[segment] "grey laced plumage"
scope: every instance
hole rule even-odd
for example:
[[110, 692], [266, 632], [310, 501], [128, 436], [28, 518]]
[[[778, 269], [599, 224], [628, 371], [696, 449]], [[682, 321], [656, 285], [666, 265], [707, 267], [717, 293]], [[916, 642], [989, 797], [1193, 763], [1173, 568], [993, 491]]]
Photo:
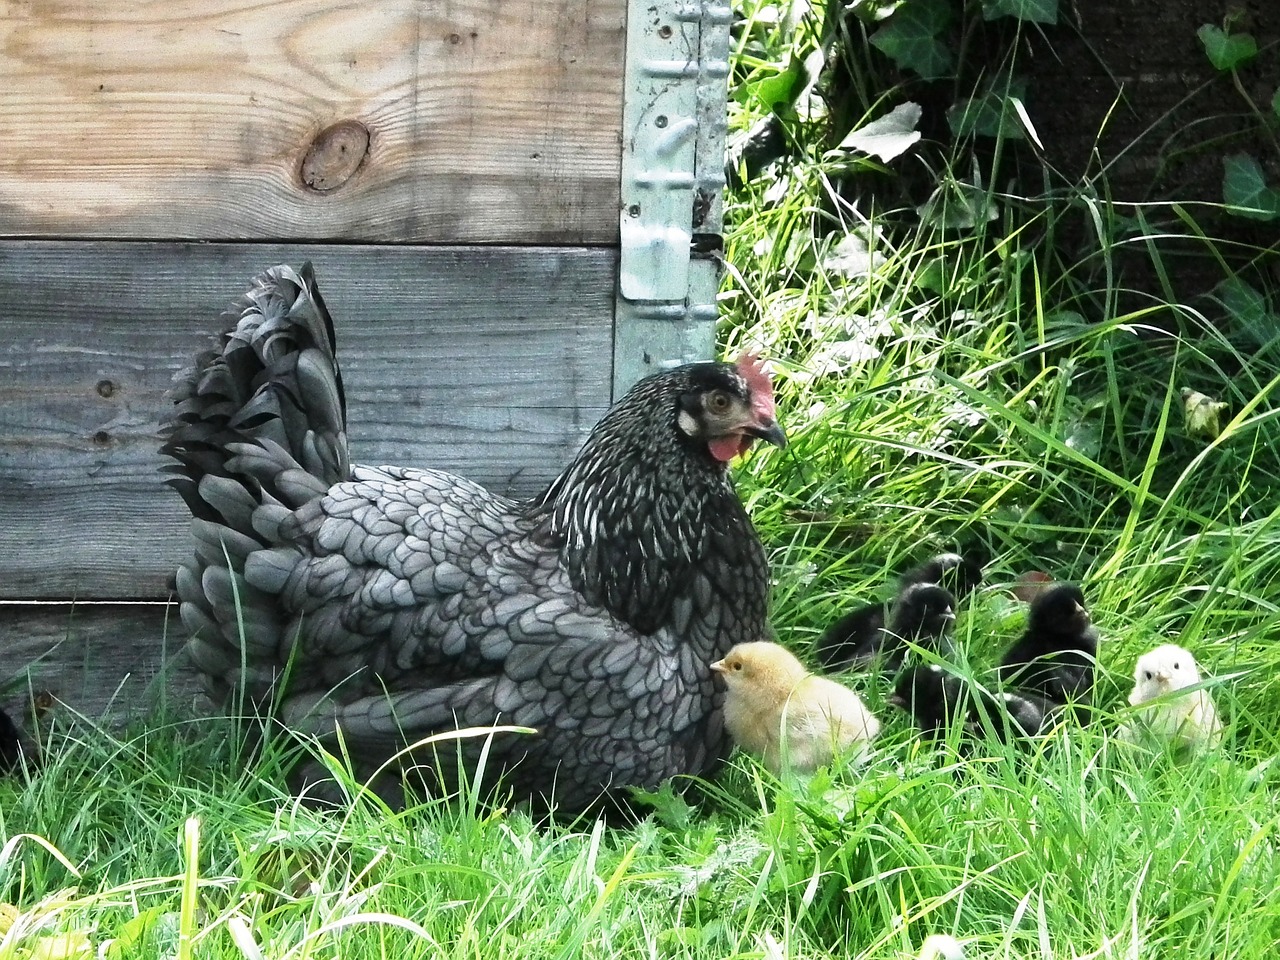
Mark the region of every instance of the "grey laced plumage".
[[[537, 735], [501, 735], [493, 741], [489, 762], [520, 795], [543, 796], [567, 811], [581, 808], [612, 787], [656, 785], [675, 774], [705, 774], [728, 749], [710, 665], [736, 643], [764, 636], [768, 577], [763, 549], [708, 438], [748, 445], [752, 436], [782, 442], [766, 380], [754, 364], [694, 363], [642, 380], [601, 419], [577, 457], [541, 496], [520, 503], [438, 470], [350, 465], [332, 325], [307, 264], [299, 272], [282, 265], [261, 275], [234, 311], [235, 327], [179, 378], [163, 452], [177, 461], [171, 481], [191, 509], [196, 552], [176, 577], [183, 620], [192, 635], [189, 655], [215, 695], [225, 698], [240, 687], [254, 703], [277, 702], [285, 723], [325, 738], [340, 730], [352, 753], [374, 762], [423, 737], [461, 727], [507, 723], [534, 727]], [[713, 400], [740, 417], [728, 438], [686, 430], [720, 422], [703, 407]]]

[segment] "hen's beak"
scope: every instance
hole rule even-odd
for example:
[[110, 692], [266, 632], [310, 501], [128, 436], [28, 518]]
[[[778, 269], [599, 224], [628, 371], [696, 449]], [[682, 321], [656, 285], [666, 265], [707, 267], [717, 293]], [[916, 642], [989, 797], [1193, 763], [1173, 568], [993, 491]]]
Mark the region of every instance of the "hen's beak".
[[758, 422], [745, 428], [743, 432], [750, 436], [763, 440], [780, 448], [785, 448], [787, 441], [786, 435], [775, 419], [764, 417]]
[[710, 668], [713, 672], [720, 673], [726, 672], [726, 671], [723, 659], [714, 662], [710, 664]]

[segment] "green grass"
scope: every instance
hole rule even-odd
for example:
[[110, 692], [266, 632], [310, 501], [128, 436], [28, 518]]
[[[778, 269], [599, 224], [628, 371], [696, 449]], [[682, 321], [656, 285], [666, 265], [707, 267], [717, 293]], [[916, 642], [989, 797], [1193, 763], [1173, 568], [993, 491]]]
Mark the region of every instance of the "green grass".
[[[125, 733], [84, 725], [52, 734], [47, 770], [31, 782], [0, 782], [0, 897], [22, 912], [0, 940], [0, 958], [304, 958], [893, 958], [911, 954], [928, 933], [954, 933], [974, 957], [1261, 960], [1280, 951], [1277, 755], [1280, 751], [1280, 447], [1275, 350], [1264, 335], [1280, 308], [1255, 268], [1275, 253], [1206, 237], [1193, 210], [1109, 205], [1104, 184], [1063, 184], [1048, 170], [1034, 195], [979, 189], [997, 216], [966, 229], [933, 227], [916, 215], [903, 162], [885, 166], [829, 152], [831, 122], [817, 102], [787, 115], [792, 153], [729, 196], [723, 349], [760, 348], [773, 359], [789, 450], [756, 454], [738, 472], [740, 490], [771, 553], [778, 637], [806, 657], [823, 626], [851, 604], [885, 597], [895, 573], [939, 548], [978, 547], [989, 557], [988, 584], [963, 605], [957, 633], [967, 667], [980, 675], [1020, 628], [1024, 612], [1006, 586], [1030, 569], [1081, 582], [1103, 635], [1100, 697], [1119, 715], [1136, 654], [1170, 638], [1192, 650], [1208, 672], [1229, 732], [1222, 751], [1186, 762], [1113, 743], [1115, 714], [1086, 729], [1062, 728], [1028, 755], [990, 744], [969, 755], [920, 743], [874, 685], [863, 692], [888, 723], [869, 764], [780, 783], [743, 757], [685, 801], [662, 795], [651, 818], [633, 827], [536, 824], [519, 810], [486, 809], [469, 796], [392, 811], [351, 783], [349, 803], [317, 810], [287, 794], [283, 772], [304, 746], [282, 737], [249, 749], [225, 720], [160, 721]], [[752, 25], [739, 33], [730, 128], [740, 136], [767, 113], [761, 84], [831, 40], [821, 24], [748, 2]], [[855, 44], [842, 116], [877, 115], [902, 92], [876, 81], [872, 56]], [[922, 145], [911, 176], [973, 181], [968, 146]], [[1215, 296], [1179, 303], [1172, 282], [1186, 249], [1223, 270]], [[1192, 436], [1182, 419], [1181, 388], [1192, 387], [1229, 404], [1218, 437]], [[1139, 255], [1157, 282], [1129, 286], [1122, 261]], [[850, 234], [865, 240], [869, 271], [849, 267], [859, 251]], [[1070, 225], [1082, 223], [1085, 242], [1057, 242]]]

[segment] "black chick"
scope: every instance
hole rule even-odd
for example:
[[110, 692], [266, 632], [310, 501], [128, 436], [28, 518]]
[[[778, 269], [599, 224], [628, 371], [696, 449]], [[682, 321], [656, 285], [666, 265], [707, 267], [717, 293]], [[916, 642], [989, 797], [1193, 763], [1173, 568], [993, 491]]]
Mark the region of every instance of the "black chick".
[[819, 641], [818, 654], [823, 663], [830, 667], [864, 669], [879, 660], [882, 671], [893, 672], [901, 667], [909, 641], [947, 655], [951, 652], [949, 633], [955, 618], [956, 601], [949, 591], [933, 583], [913, 583], [905, 587], [895, 601], [886, 626], [883, 606], [867, 606], [856, 609], [832, 625]]
[[915, 583], [932, 583], [946, 587], [957, 600], [961, 600], [983, 583], [982, 565], [974, 556], [955, 553], [942, 553], [904, 573], [899, 580], [900, 591]]
[[[856, 608], [833, 623], [818, 641], [816, 652], [822, 663], [830, 668], [866, 668], [883, 650], [897, 648], [898, 652], [883, 663], [885, 670], [896, 670], [902, 663], [903, 639], [949, 652], [949, 644], [940, 643], [954, 619], [956, 603], [979, 585], [982, 579], [981, 565], [975, 560], [955, 553], [943, 553], [905, 572], [899, 579], [899, 593], [888, 615], [884, 604], [870, 604]], [[912, 589], [930, 585], [940, 585], [937, 592]], [[946, 607], [950, 607], [951, 617], [944, 617]]]
[[901, 666], [910, 642], [948, 657], [952, 652], [950, 632], [955, 619], [956, 600], [947, 589], [936, 584], [922, 582], [907, 586], [901, 593], [895, 603], [887, 627], [881, 632], [872, 655], [880, 656], [885, 672], [896, 672]]
[[27, 765], [34, 766], [35, 755], [27, 748], [18, 729], [6, 712], [0, 709], [0, 775], [14, 772], [20, 769], [25, 758]]
[[1060, 584], [1039, 593], [1031, 603], [1026, 630], [1004, 655], [997, 673], [1001, 682], [1024, 696], [1036, 695], [1056, 705], [1072, 704], [1087, 709], [1091, 701], [1099, 636], [1089, 617], [1080, 588], [1072, 584]]
[[886, 700], [889, 705], [908, 712], [925, 735], [932, 738], [944, 735], [953, 723], [965, 715], [968, 696], [966, 684], [960, 678], [946, 672], [937, 664], [916, 666], [903, 672], [897, 679], [893, 694]]
[[971, 699], [967, 718], [969, 730], [976, 735], [984, 735], [991, 730], [1002, 743], [1011, 739], [1022, 740], [1039, 736], [1051, 727], [1060, 709], [1056, 704], [1029, 692], [1015, 693], [1006, 691], [997, 693], [981, 691]]
[[1035, 695], [989, 692], [945, 671], [937, 664], [914, 667], [900, 675], [888, 703], [911, 714], [915, 723], [928, 738], [943, 736], [955, 722], [963, 722], [966, 734], [976, 738], [993, 734], [1002, 742], [1032, 738], [1047, 729], [1054, 717], [1055, 705]]

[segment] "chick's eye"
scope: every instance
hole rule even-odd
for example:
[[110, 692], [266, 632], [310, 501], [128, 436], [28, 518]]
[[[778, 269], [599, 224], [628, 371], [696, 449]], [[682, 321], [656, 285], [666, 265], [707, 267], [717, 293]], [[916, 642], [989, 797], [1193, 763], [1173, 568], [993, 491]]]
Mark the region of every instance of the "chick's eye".
[[1148, 681], [1149, 680], [1153, 679], [1153, 675], [1151, 671], [1146, 671], [1145, 673], [1145, 677]]
[[735, 662], [731, 665], [733, 670], [737, 671], [741, 671], [743, 668], [743, 664], [740, 662]]
[[713, 413], [722, 414], [728, 411], [732, 402], [730, 396], [724, 391], [717, 390], [709, 394], [706, 400], [707, 408]]
[[1179, 664], [1175, 662], [1172, 666], [1172, 669], [1176, 671], [1180, 669], [1180, 668]]

